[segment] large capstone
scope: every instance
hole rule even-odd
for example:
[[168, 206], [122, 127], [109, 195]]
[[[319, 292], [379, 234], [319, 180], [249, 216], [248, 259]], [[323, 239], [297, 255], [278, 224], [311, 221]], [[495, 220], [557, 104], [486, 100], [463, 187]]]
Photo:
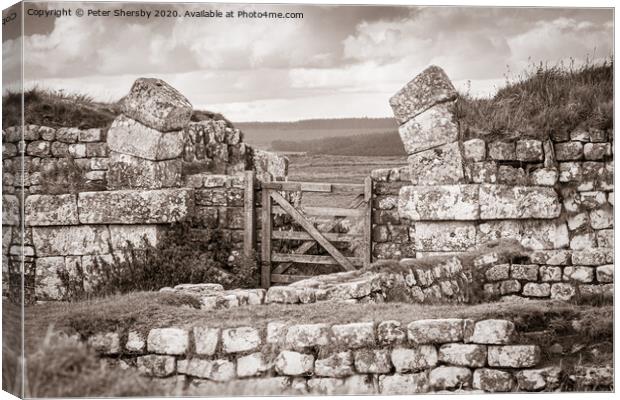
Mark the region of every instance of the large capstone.
[[445, 103], [441, 103], [434, 106], [400, 126], [399, 133], [407, 154], [412, 154], [445, 144], [452, 143], [458, 139], [458, 127], [453, 118], [453, 114], [450, 109], [449, 105]]
[[183, 150], [184, 142], [184, 136], [182, 131], [161, 132], [157, 130], [144, 125], [130, 118], [120, 115], [114, 121], [108, 131], [107, 142], [109, 149], [116, 152], [156, 161], [176, 158], [180, 156]]

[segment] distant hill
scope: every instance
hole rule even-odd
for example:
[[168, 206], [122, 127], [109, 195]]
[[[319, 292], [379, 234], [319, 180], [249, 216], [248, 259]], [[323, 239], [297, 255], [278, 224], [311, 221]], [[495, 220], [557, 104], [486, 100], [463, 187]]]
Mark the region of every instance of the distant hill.
[[277, 140], [272, 143], [272, 149], [276, 151], [287, 152], [306, 152], [310, 154], [340, 155], [351, 156], [397, 156], [406, 155], [402, 142], [397, 132], [392, 132], [378, 133], [337, 137], [330, 137], [317, 139], [298, 141], [291, 141]]
[[259, 129], [286, 130], [305, 130], [309, 129], [318, 130], [341, 130], [364, 129], [375, 129], [380, 130], [395, 129], [399, 126], [394, 118], [364, 118], [317, 119], [312, 119], [287, 122], [251, 122], [235, 123], [241, 129], [254, 130], [252, 129]]

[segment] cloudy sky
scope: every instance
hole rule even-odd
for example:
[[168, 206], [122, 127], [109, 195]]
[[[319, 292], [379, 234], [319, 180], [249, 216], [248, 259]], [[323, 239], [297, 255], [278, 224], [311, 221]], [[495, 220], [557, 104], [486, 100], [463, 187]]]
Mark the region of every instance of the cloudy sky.
[[[141, 76], [161, 77], [187, 96], [196, 108], [222, 112], [233, 121], [295, 120], [308, 118], [367, 117], [391, 116], [388, 100], [391, 95], [428, 65], [435, 64], [444, 68], [459, 89], [465, 89], [469, 80], [473, 94], [487, 97], [505, 82], [505, 75], [515, 76], [534, 62], [556, 63], [573, 59], [578, 65], [588, 58], [598, 60], [609, 58], [613, 51], [613, 13], [611, 9], [446, 7], [324, 6], [214, 5], [187, 4], [175, 6], [179, 12], [215, 9], [223, 11], [254, 10], [303, 12], [303, 19], [276, 19], [139, 18], [69, 17], [53, 18], [25, 17], [25, 84], [87, 93], [102, 101], [116, 100], [126, 93], [134, 79]], [[89, 9], [117, 9], [118, 5], [98, 3], [44, 3], [38, 9], [67, 7]], [[3, 38], [3, 57], [9, 61], [17, 46], [15, 37], [9, 34]], [[125, 11], [163, 7], [134, 4], [123, 6]]]

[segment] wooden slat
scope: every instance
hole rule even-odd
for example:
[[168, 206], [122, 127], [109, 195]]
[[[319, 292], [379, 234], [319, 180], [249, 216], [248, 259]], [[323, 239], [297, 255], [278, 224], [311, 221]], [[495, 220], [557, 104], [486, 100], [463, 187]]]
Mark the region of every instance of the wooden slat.
[[[274, 190], [283, 191], [294, 191], [317, 192], [325, 192], [325, 186], [316, 186], [316, 182], [294, 182], [291, 181], [287, 182], [262, 182], [261, 187]], [[363, 194], [364, 188], [364, 184], [352, 184], [330, 183], [331, 193], [347, 193], [351, 194], [358, 193]]]
[[[313, 216], [330, 216], [353, 217], [360, 217], [365, 215], [365, 210], [361, 210], [345, 208], [327, 207], [301, 207], [301, 211], [306, 215]], [[281, 215], [288, 214], [282, 207], [278, 206], [272, 206], [272, 213]]]
[[276, 274], [272, 274], [271, 277], [271, 282], [274, 283], [282, 283], [286, 284], [291, 283], [302, 280], [312, 278], [312, 276], [300, 275], [290, 275]]
[[[328, 232], [335, 228], [341, 221], [341, 220], [336, 219], [323, 224], [319, 224], [318, 229], [321, 231]], [[314, 240], [308, 241], [303, 244], [294, 251], [295, 254], [304, 254], [310, 250], [315, 244]], [[358, 196], [349, 203], [349, 208], [357, 208], [364, 203], [364, 199], [363, 195]], [[273, 273], [280, 274], [284, 272], [293, 265], [290, 263], [285, 263], [279, 265], [274, 268]]]
[[[262, 192], [262, 229], [261, 236], [262, 234], [261, 247], [261, 284], [262, 288], [267, 289], [270, 287], [271, 279], [271, 235], [272, 227], [271, 204], [271, 200], [270, 191], [267, 189], [263, 189]], [[270, 180], [268, 175], [265, 179]]]
[[[306, 232], [298, 231], [282, 231], [276, 230], [272, 232], [272, 239], [289, 240], [313, 240], [312, 236]], [[351, 242], [363, 240], [363, 236], [361, 235], [346, 234], [340, 233], [323, 233], [323, 236], [327, 239], [334, 242]]]
[[321, 234], [313, 224], [309, 221], [296, 209], [289, 203], [277, 192], [273, 192], [269, 191], [272, 199], [282, 207], [294, 220], [297, 223], [317, 241], [344, 269], [349, 271], [356, 270], [352, 263]]
[[328, 183], [307, 182], [303, 182], [301, 183], [300, 184], [300, 189], [301, 191], [310, 192], [326, 192], [328, 193], [332, 191], [332, 184]]
[[255, 171], [246, 171], [245, 176], [244, 207], [244, 255], [247, 257], [253, 257], [256, 244], [255, 214], [256, 210], [254, 206], [255, 196], [254, 186], [255, 176]]
[[365, 214], [365, 218], [363, 224], [363, 235], [364, 237], [362, 243], [363, 243], [364, 259], [364, 267], [369, 267], [372, 261], [372, 188], [373, 190], [371, 177], [366, 177], [364, 183], [365, 188], [364, 193], [364, 201], [366, 205]]
[[[306, 264], [340, 265], [338, 264], [340, 263], [330, 256], [308, 255], [304, 254], [278, 253], [272, 253], [272, 262], [290, 262]], [[347, 257], [347, 261], [352, 265], [361, 266], [363, 265], [363, 259], [356, 257]]]

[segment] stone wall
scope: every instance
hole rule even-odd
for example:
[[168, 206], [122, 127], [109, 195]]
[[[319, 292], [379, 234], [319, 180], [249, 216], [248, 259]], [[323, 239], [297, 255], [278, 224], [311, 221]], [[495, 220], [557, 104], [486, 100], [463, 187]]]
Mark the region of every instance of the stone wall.
[[555, 133], [547, 140], [524, 137], [516, 140], [494, 140], [484, 138], [464, 139], [454, 112], [456, 93], [446, 74], [439, 67], [429, 67], [389, 100], [400, 125], [399, 132], [409, 156], [407, 166], [372, 171], [374, 190], [373, 213], [373, 254], [375, 259], [425, 258], [429, 256], [458, 254], [499, 239], [514, 239], [533, 251], [526, 265], [499, 265], [488, 275], [489, 281], [485, 288], [490, 292], [531, 297], [569, 298], [582, 287], [584, 292], [609, 292], [613, 279], [613, 133], [584, 127], [566, 134]]
[[102, 355], [113, 357], [126, 366], [135, 368], [144, 375], [160, 378], [174, 377], [185, 388], [202, 390], [226, 382], [230, 385], [273, 390], [276, 394], [290, 389], [317, 394], [405, 394], [450, 391], [504, 392], [553, 390], [558, 388], [563, 376], [560, 366], [541, 366], [541, 349], [537, 346], [515, 341], [517, 336], [514, 323], [506, 320], [432, 319], [404, 323], [392, 320], [375, 322], [294, 324], [272, 321], [263, 326], [242, 326], [231, 328], [204, 326], [154, 328], [146, 332], [134, 330], [101, 333], [86, 338], [87, 342]]
[[[288, 160], [272, 153], [253, 149], [244, 143], [242, 132], [223, 120], [189, 121], [193, 110], [187, 99], [163, 81], [155, 79], [138, 79], [120, 105], [122, 112], [109, 127], [100, 129], [52, 128], [29, 125], [24, 128], [10, 127], [3, 131], [3, 293], [10, 287], [18, 291], [21, 286], [21, 260], [25, 262], [24, 278], [27, 299], [47, 300], [61, 297], [58, 270], [74, 271], [78, 268], [88, 272], [96, 258], [110, 262], [114, 256], [122, 257], [129, 241], [139, 251], [144, 245], [144, 239], [155, 246], [170, 223], [191, 218], [205, 234], [216, 232], [233, 247], [231, 255], [234, 259], [243, 248], [245, 171], [254, 171], [257, 178], [269, 173], [273, 179], [283, 179], [287, 174]], [[22, 195], [24, 200], [25, 224], [22, 237], [20, 210]], [[24, 158], [23, 174], [19, 165]], [[15, 292], [13, 298], [20, 299], [19, 293]]]

